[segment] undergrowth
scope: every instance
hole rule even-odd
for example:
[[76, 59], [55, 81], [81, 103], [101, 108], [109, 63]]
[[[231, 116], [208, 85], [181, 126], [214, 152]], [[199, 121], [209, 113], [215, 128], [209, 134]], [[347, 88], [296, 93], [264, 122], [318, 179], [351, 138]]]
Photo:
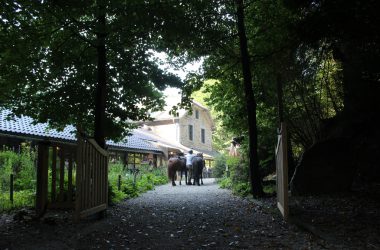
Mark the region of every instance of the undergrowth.
[[[37, 154], [35, 149], [25, 143], [16, 151], [5, 148], [0, 152], [0, 213], [16, 209], [27, 207], [33, 207], [35, 203], [36, 191], [36, 179], [37, 179], [35, 162]], [[166, 184], [168, 181], [166, 168], [154, 168], [148, 165], [142, 165], [138, 167], [139, 171], [136, 176], [127, 168], [122, 164], [118, 163], [109, 163], [109, 170], [108, 174], [109, 186], [109, 203], [116, 203], [122, 200], [139, 196], [140, 194], [153, 189], [157, 185]], [[48, 197], [51, 197], [51, 187], [52, 171], [49, 167], [48, 178], [49, 176]], [[11, 202], [10, 195], [11, 183], [9, 178], [13, 174], [13, 202]], [[64, 174], [64, 188], [67, 192], [68, 182], [68, 175]], [[75, 182], [76, 174], [73, 170], [73, 188], [75, 191]], [[56, 181], [58, 186], [60, 182], [60, 175], [56, 174]], [[118, 187], [118, 182], [119, 175], [121, 176], [120, 191]], [[52, 164], [49, 161], [49, 166]]]
[[[143, 193], [154, 189], [155, 186], [165, 184], [169, 181], [167, 176], [166, 169], [162, 168], [154, 168], [148, 165], [141, 165], [138, 169], [138, 173], [135, 173], [129, 168], [124, 167], [124, 165], [120, 163], [113, 163], [109, 165], [109, 176], [108, 174], [109, 182], [109, 203], [116, 203], [122, 200], [136, 197]], [[120, 185], [120, 191], [119, 188], [119, 174], [121, 178]]]

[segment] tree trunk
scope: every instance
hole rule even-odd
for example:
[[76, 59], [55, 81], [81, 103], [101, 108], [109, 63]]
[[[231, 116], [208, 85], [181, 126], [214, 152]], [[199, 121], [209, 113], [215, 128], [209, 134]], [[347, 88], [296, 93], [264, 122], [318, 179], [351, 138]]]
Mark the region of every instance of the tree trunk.
[[97, 73], [97, 78], [98, 84], [96, 89], [95, 108], [95, 121], [94, 138], [99, 145], [103, 148], [105, 148], [105, 123], [106, 97], [107, 93], [106, 84], [106, 49], [105, 44], [106, 32], [105, 28], [106, 24], [105, 10], [105, 6], [99, 2], [99, 9], [98, 18], [97, 49], [98, 64]]
[[237, 8], [237, 25], [240, 43], [241, 57], [242, 66], [244, 82], [245, 95], [247, 112], [248, 112], [248, 121], [249, 129], [248, 127], [249, 137], [249, 171], [252, 193], [254, 197], [259, 197], [263, 196], [262, 181], [260, 174], [258, 156], [257, 151], [257, 137], [258, 139], [257, 132], [256, 109], [256, 102], [254, 96], [252, 85], [252, 78], [249, 59], [249, 54], [247, 44], [247, 39], [245, 30], [244, 17], [243, 0], [236, 0]]

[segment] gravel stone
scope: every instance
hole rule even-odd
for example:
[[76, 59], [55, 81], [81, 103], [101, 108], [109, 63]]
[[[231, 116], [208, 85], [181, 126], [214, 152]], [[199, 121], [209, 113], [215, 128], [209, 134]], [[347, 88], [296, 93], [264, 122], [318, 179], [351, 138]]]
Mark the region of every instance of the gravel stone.
[[[7, 227], [0, 226], [0, 249], [144, 249], [322, 249], [326, 247], [322, 241], [303, 231], [299, 231], [296, 227], [284, 223], [276, 208], [274, 199], [266, 199], [258, 201], [251, 199], [245, 199], [234, 196], [229, 190], [220, 189], [213, 179], [204, 179], [204, 186], [196, 186], [178, 185], [173, 187], [169, 184], [160, 186], [136, 198], [124, 201], [113, 207], [109, 207], [106, 219], [98, 220], [90, 219], [77, 224], [64, 222], [59, 219], [56, 224], [47, 224], [42, 221], [24, 224], [18, 222], [6, 223]], [[40, 239], [31, 233], [39, 231]]]

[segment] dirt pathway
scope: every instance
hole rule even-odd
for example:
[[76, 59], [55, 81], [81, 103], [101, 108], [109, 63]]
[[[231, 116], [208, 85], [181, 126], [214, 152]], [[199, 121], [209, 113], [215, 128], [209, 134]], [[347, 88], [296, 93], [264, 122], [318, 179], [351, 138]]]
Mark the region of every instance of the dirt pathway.
[[53, 221], [20, 223], [10, 222], [2, 225], [0, 229], [0, 249], [164, 249], [310, 249], [317, 249], [324, 248], [323, 242], [314, 238], [310, 235], [284, 223], [276, 211], [273, 200], [251, 201], [233, 196], [230, 191], [218, 188], [213, 179], [206, 179], [204, 186], [177, 186], [163, 185], [137, 198], [125, 201], [109, 209], [107, 218], [99, 221], [88, 221], [74, 224], [69, 220], [64, 221], [54, 220]]

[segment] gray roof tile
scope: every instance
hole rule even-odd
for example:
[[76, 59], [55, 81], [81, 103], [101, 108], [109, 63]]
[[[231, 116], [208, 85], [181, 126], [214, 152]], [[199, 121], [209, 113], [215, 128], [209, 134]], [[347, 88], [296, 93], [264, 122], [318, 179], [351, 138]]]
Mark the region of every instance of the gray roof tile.
[[[0, 133], [6, 133], [40, 137], [48, 139], [59, 139], [65, 141], [71, 142], [76, 141], [75, 131], [76, 131], [75, 127], [71, 125], [66, 126], [63, 131], [59, 131], [55, 129], [50, 129], [47, 123], [41, 123], [33, 124], [33, 119], [27, 116], [15, 117], [13, 119], [9, 120], [6, 118], [11, 114], [11, 110], [0, 110]], [[146, 151], [151, 151], [162, 152], [162, 150], [158, 147], [138, 136], [132, 133], [133, 134], [129, 136], [124, 140], [119, 142], [115, 142], [111, 140], [107, 140], [106, 144], [111, 147], [123, 148], [131, 150]]]

